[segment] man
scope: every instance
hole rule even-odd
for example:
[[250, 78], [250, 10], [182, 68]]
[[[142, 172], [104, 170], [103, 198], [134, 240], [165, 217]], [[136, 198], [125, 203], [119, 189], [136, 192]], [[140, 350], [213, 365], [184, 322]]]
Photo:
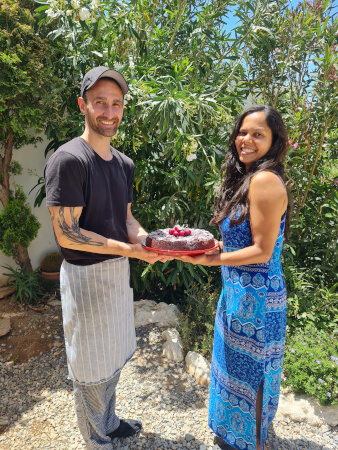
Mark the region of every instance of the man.
[[91, 70], [84, 76], [81, 88], [81, 96], [78, 100], [80, 110], [85, 116], [85, 129], [83, 134], [62, 146], [50, 157], [45, 169], [46, 202], [49, 209], [57, 242], [64, 260], [61, 270], [60, 281], [63, 319], [69, 374], [74, 384], [75, 403], [79, 427], [89, 449], [112, 449], [111, 438], [132, 436], [141, 429], [141, 423], [134, 420], [120, 420], [115, 413], [116, 386], [123, 366], [132, 357], [136, 347], [133, 307], [133, 295], [130, 287], [129, 258], [137, 258], [152, 263], [162, 259], [158, 254], [145, 250], [140, 243], [147, 233], [133, 216], [131, 210], [134, 167], [132, 160], [112, 147], [109, 142], [116, 133], [123, 117], [124, 97], [129, 88], [122, 75], [117, 71], [100, 66]]

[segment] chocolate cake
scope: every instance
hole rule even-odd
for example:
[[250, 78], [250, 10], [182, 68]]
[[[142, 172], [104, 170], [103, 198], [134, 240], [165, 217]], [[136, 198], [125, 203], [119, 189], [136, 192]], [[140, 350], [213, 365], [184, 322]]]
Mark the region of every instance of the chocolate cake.
[[202, 229], [188, 229], [177, 226], [173, 228], [160, 229], [152, 232], [146, 237], [145, 245], [148, 247], [160, 250], [179, 251], [187, 251], [204, 250], [212, 248], [215, 246], [215, 239], [211, 233]]

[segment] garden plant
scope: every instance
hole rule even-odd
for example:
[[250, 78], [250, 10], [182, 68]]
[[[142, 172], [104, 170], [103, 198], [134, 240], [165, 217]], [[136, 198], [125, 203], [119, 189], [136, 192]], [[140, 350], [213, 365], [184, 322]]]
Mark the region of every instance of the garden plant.
[[14, 297], [16, 302], [22, 305], [26, 304], [31, 305], [37, 304], [42, 294], [41, 287], [40, 271], [39, 268], [36, 269], [31, 272], [24, 270], [24, 268], [14, 269], [8, 265], [3, 267], [8, 271], [4, 275], [8, 276], [12, 280], [8, 283], [15, 288], [15, 292]]
[[37, 33], [38, 26], [33, 16], [34, 12], [34, 2], [27, 0], [0, 0], [0, 163], [0, 200], [3, 206], [0, 216], [0, 249], [8, 256], [12, 256], [14, 260], [21, 268], [27, 272], [33, 271], [28, 252], [29, 244], [37, 235], [40, 226], [26, 201], [26, 197], [21, 187], [11, 183], [11, 176], [20, 174], [22, 170], [20, 164], [13, 159], [13, 151], [28, 144], [33, 144], [40, 140], [39, 133], [45, 130], [47, 125], [54, 120], [61, 126], [62, 116], [59, 111], [59, 94], [62, 82], [52, 75], [48, 63], [49, 53], [48, 41]]

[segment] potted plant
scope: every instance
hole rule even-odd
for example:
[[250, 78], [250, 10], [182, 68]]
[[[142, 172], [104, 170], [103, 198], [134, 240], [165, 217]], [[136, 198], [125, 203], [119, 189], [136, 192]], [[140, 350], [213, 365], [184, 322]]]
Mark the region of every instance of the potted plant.
[[54, 281], [59, 280], [60, 269], [63, 259], [59, 252], [49, 252], [41, 259], [40, 265], [41, 275], [44, 279]]

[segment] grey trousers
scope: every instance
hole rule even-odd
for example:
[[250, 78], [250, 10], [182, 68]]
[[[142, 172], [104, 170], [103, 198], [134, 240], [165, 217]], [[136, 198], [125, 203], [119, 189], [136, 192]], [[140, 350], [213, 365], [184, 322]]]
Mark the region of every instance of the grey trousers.
[[120, 370], [113, 378], [106, 382], [95, 385], [87, 385], [73, 382], [74, 387], [75, 405], [79, 429], [85, 441], [88, 450], [104, 449], [105, 450], [112, 450], [113, 446], [110, 438], [106, 435], [117, 429], [120, 424], [120, 419], [115, 415], [116, 393], [116, 389], [120, 374]]

